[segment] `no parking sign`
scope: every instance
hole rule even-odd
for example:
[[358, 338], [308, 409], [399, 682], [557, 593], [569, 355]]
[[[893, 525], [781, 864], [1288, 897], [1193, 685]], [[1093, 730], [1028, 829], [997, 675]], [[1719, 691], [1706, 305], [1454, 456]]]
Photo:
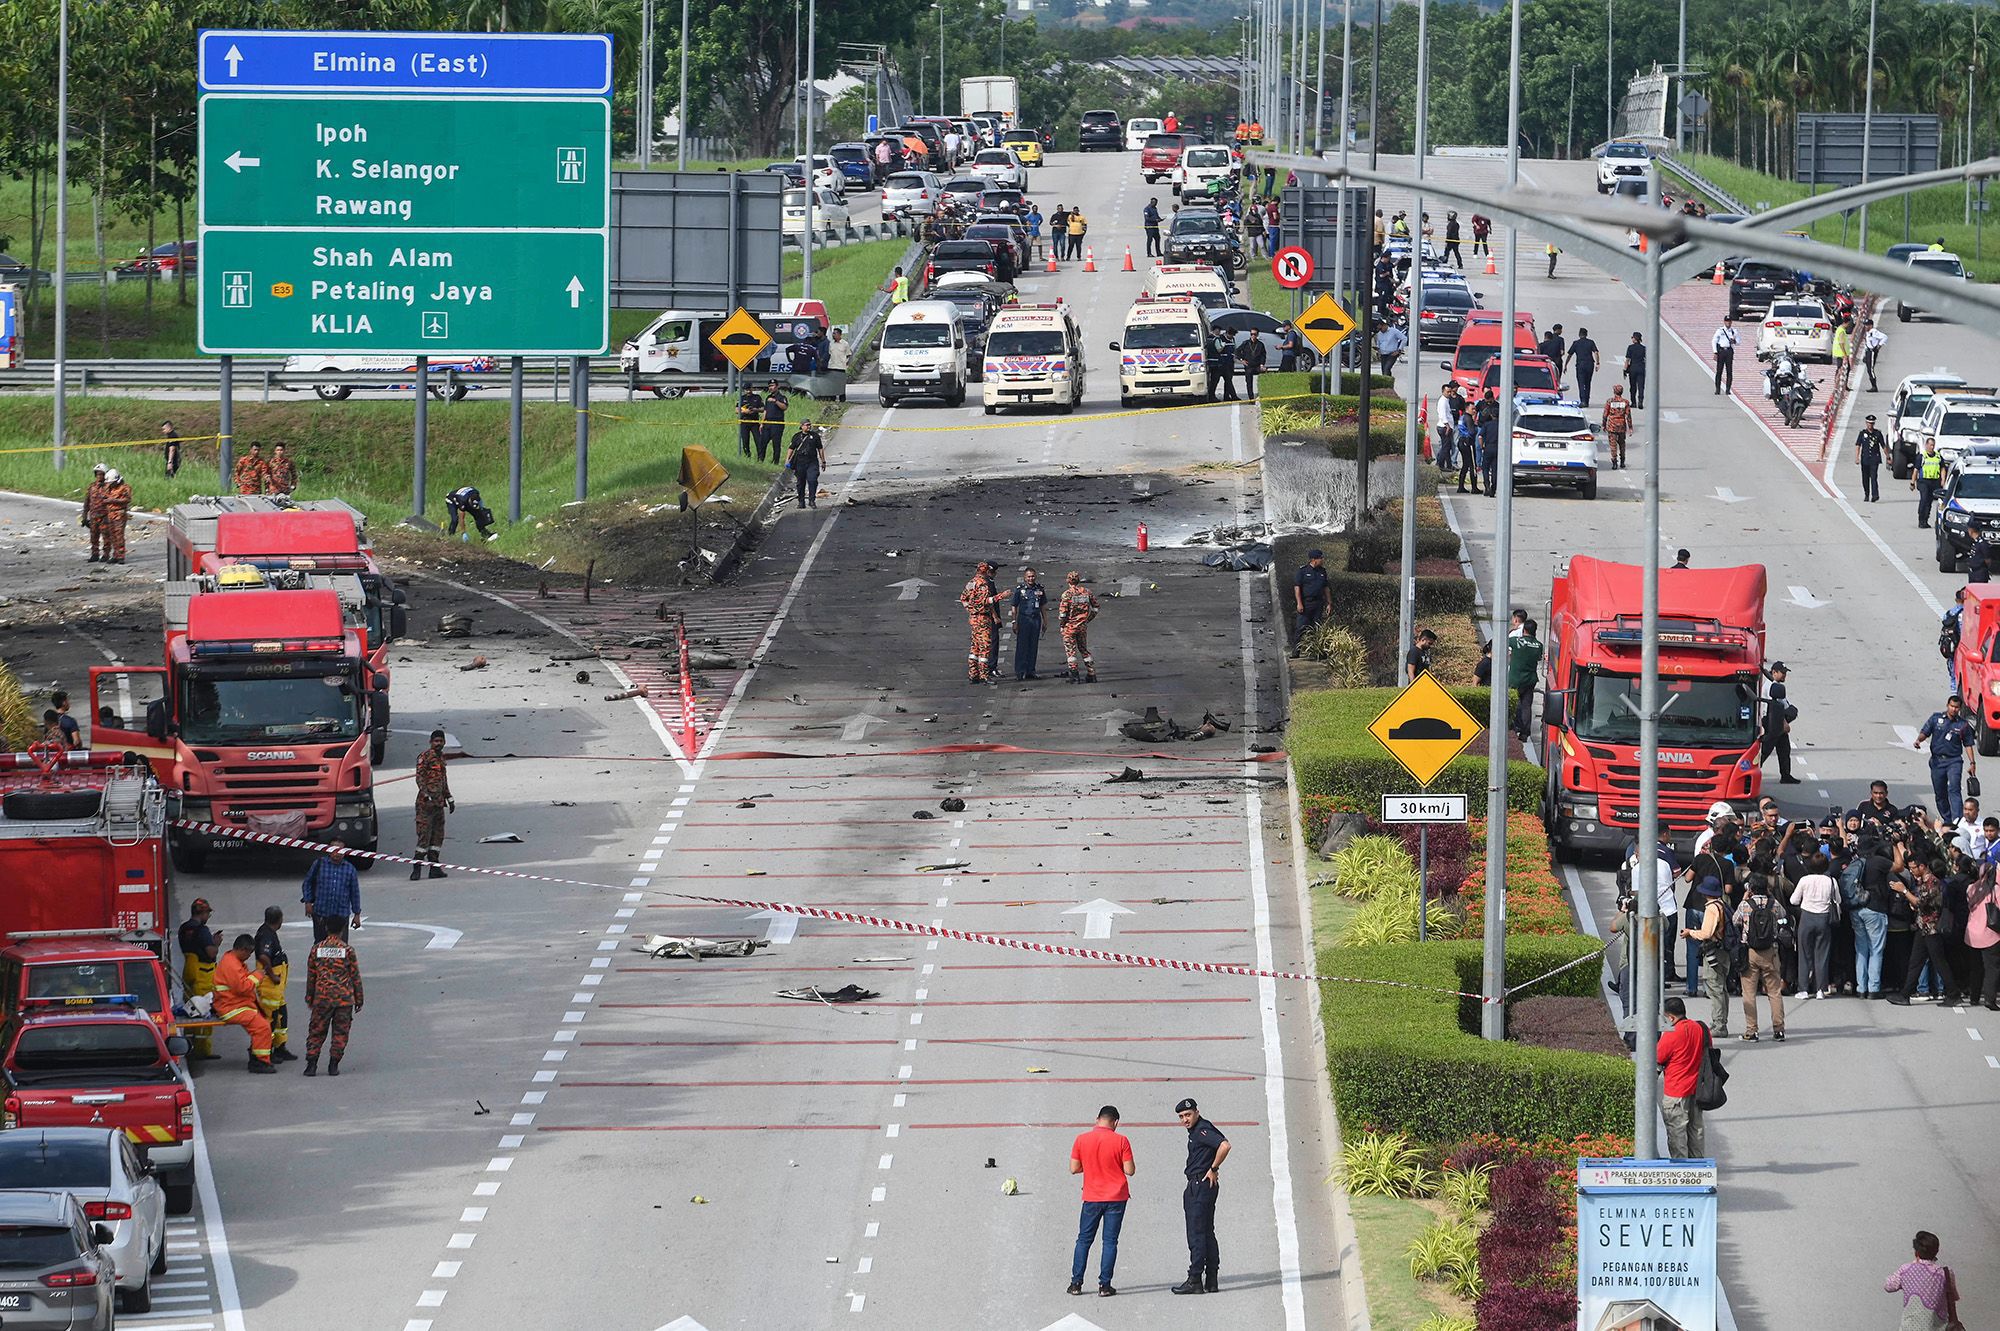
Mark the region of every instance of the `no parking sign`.
[[1314, 262], [1310, 253], [1302, 247], [1288, 246], [1275, 252], [1272, 257], [1272, 270], [1275, 279], [1281, 287], [1290, 290], [1300, 289], [1310, 280], [1314, 270]]

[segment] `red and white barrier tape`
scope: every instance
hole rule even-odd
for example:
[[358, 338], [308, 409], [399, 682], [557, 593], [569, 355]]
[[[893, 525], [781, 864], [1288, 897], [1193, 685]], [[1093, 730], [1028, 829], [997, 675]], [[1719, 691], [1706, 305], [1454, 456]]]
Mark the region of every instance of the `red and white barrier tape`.
[[[1029, 941], [1005, 936], [916, 923], [796, 903], [701, 895], [650, 887], [648, 894], [721, 906], [796, 915], [807, 918], [859, 924], [887, 931], [1135, 967], [1321, 984], [1346, 983], [1417, 991], [1491, 1003], [1499, 1002], [1482, 994], [1390, 980], [1264, 969], [1233, 964], [1191, 961]], [[318, 851], [332, 849], [323, 843], [176, 818], [173, 827], [255, 843]], [[440, 862], [437, 867], [459, 872], [612, 891], [624, 891], [608, 884], [507, 870]], [[428, 866], [432, 861], [342, 847], [344, 855], [392, 863]]]

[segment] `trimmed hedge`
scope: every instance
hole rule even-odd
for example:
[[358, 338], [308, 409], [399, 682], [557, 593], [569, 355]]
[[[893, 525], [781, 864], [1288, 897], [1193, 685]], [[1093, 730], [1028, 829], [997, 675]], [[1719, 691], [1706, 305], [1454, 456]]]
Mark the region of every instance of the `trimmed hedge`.
[[[1351, 572], [1387, 574], [1400, 568], [1402, 544], [1400, 522], [1375, 519], [1360, 524], [1348, 537], [1348, 568]], [[1415, 551], [1417, 559], [1442, 558], [1457, 560], [1460, 550], [1459, 538], [1448, 526], [1424, 523], [1421, 510], [1415, 534]], [[1471, 593], [1467, 592], [1467, 604], [1469, 609]]]
[[[1401, 580], [1398, 574], [1387, 573], [1332, 571], [1329, 588], [1333, 618], [1339, 621], [1397, 624], [1400, 611]], [[1419, 620], [1432, 617], [1461, 617], [1471, 615], [1476, 608], [1474, 583], [1460, 576], [1419, 575], [1414, 579], [1415, 611]]]
[[[1482, 1132], [1529, 1139], [1619, 1132], [1630, 1126], [1634, 1110], [1634, 1074], [1629, 1059], [1486, 1041], [1478, 1036], [1479, 1002], [1424, 990], [1332, 982], [1323, 987], [1322, 1008], [1335, 1104], [1345, 1131], [1397, 1131], [1432, 1144], [1448, 1144]], [[1466, 941], [1323, 949], [1319, 967], [1323, 974], [1476, 992], [1481, 982], [1482, 942]], [[1507, 949], [1508, 982], [1518, 984], [1599, 950], [1598, 940], [1572, 935], [1563, 937], [1509, 937]], [[1584, 963], [1535, 987], [1536, 995], [1595, 996], [1599, 971]]]
[[[1382, 793], [1406, 791], [1412, 784], [1408, 775], [1367, 729], [1399, 690], [1389, 688], [1349, 690], [1317, 690], [1294, 694], [1286, 740], [1302, 799], [1329, 799], [1337, 806], [1371, 814], [1378, 810]], [[1441, 773], [1436, 784], [1441, 790], [1466, 792], [1473, 816], [1485, 815], [1487, 759], [1483, 756], [1458, 757]], [[1528, 814], [1539, 811], [1545, 774], [1539, 766], [1520, 759], [1508, 763], [1508, 806]], [[1482, 722], [1488, 715], [1490, 691], [1483, 688], [1451, 688], [1453, 696]]]

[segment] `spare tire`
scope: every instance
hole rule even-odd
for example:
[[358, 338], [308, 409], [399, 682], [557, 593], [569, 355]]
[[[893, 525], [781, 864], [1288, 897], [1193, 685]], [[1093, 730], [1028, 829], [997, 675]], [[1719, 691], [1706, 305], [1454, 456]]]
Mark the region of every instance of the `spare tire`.
[[102, 797], [100, 792], [93, 790], [65, 790], [61, 791], [13, 791], [0, 798], [0, 811], [7, 819], [22, 821], [47, 821], [92, 818], [99, 812]]

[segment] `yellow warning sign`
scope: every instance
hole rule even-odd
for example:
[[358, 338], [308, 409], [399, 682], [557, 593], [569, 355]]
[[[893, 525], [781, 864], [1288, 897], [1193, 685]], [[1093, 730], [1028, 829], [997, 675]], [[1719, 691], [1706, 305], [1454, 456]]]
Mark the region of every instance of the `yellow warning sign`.
[[710, 335], [711, 345], [739, 371], [746, 370], [773, 340], [758, 320], [744, 308], [740, 307]]
[[1356, 329], [1355, 320], [1330, 293], [1323, 292], [1303, 313], [1295, 325], [1305, 338], [1324, 357]]
[[689, 506], [702, 504], [729, 479], [729, 473], [707, 448], [691, 445], [683, 447], [679, 476], [679, 483], [683, 491], [679, 505], [684, 512]]
[[1403, 689], [1368, 729], [1420, 784], [1426, 786], [1481, 733], [1483, 727], [1430, 673], [1424, 673]]

